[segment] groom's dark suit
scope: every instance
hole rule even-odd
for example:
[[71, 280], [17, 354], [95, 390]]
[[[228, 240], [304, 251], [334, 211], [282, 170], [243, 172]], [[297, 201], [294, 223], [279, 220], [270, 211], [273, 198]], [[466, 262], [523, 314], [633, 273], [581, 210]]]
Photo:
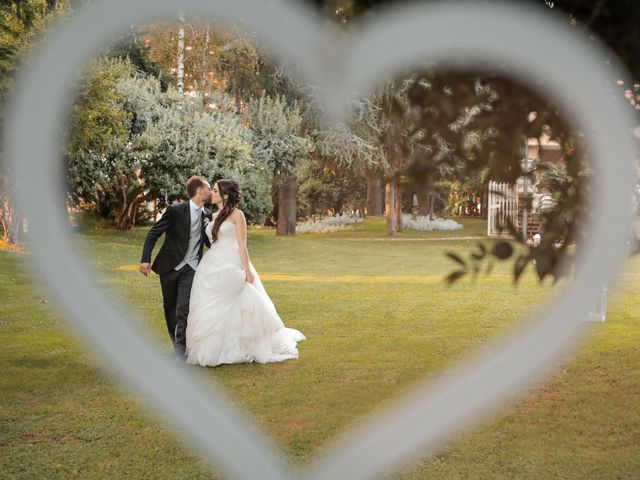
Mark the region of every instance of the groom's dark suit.
[[[189, 245], [192, 229], [190, 202], [184, 202], [167, 208], [161, 219], [151, 228], [144, 243], [141, 263], [151, 263], [151, 254], [158, 239], [165, 233], [165, 240], [152, 265], [151, 269], [160, 276], [163, 298], [164, 313], [168, 330], [177, 353], [183, 355], [186, 347], [186, 330], [191, 287], [195, 271], [189, 263], [185, 263], [179, 270], [174, 269], [182, 263], [188, 253]], [[199, 237], [199, 246], [197, 252], [198, 263], [202, 256], [204, 244], [210, 247], [210, 243], [204, 231], [204, 218], [211, 219], [211, 212], [203, 208], [200, 220]]]

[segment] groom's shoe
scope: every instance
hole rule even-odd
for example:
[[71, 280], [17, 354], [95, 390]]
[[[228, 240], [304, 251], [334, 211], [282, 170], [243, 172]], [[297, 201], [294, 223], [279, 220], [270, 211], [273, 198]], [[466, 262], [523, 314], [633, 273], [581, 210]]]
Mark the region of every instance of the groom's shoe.
[[176, 362], [185, 364], [184, 363], [186, 362], [186, 356], [184, 351], [180, 349], [176, 348], [175, 351]]

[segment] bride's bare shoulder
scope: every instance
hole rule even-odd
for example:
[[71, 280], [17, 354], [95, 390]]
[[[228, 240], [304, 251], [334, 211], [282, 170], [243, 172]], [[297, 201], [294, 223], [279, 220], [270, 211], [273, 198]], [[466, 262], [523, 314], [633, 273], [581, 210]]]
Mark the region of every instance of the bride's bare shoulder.
[[235, 207], [232, 212], [230, 216], [231, 220], [232, 218], [235, 224], [235, 221], [244, 219], [244, 215], [243, 211], [236, 207]]

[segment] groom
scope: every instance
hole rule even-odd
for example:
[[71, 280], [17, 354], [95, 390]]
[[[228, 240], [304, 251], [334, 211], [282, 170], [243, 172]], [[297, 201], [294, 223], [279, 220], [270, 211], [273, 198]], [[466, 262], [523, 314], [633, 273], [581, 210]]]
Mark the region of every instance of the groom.
[[[176, 355], [178, 361], [185, 361], [187, 319], [189, 311], [190, 292], [195, 271], [202, 256], [204, 243], [210, 248], [210, 243], [204, 232], [204, 218], [211, 219], [211, 211], [204, 209], [204, 204], [209, 202], [211, 197], [211, 188], [205, 177], [193, 176], [187, 181], [186, 186], [189, 202], [169, 206], [161, 218], [149, 231], [144, 244], [139, 271], [147, 277], [151, 269], [159, 275], [163, 298], [164, 313], [169, 334], [173, 342]], [[152, 251], [158, 239], [164, 232], [165, 240], [152, 265], [151, 260]]]

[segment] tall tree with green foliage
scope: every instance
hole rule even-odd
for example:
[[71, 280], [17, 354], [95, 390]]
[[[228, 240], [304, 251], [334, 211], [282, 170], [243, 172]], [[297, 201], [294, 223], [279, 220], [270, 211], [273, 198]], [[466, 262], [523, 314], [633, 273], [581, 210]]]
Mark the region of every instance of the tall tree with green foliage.
[[305, 164], [315, 147], [311, 139], [303, 134], [303, 118], [301, 110], [296, 101], [290, 106], [283, 96], [270, 97], [264, 94], [259, 98], [249, 101], [244, 115], [252, 130], [253, 153], [256, 160], [269, 166], [277, 199], [278, 213], [276, 234], [281, 235], [294, 235], [296, 226], [298, 179], [300, 168]]
[[[371, 96], [352, 100], [348, 117], [348, 121], [338, 125], [324, 126], [316, 123], [314, 139], [317, 147], [316, 160], [322, 164], [336, 164], [333, 170], [340, 170], [348, 173], [351, 179], [357, 182], [366, 182], [366, 212], [371, 215], [382, 215], [382, 193], [381, 179], [385, 165], [384, 151], [380, 143], [381, 130], [378, 124], [378, 107]], [[322, 107], [313, 101], [311, 105], [315, 111], [313, 116], [317, 119], [322, 111]]]
[[143, 42], [137, 29], [132, 27], [129, 32], [123, 35], [111, 45], [109, 45], [102, 56], [129, 60], [136, 70], [146, 75], [150, 75], [157, 78], [160, 82], [162, 91], [166, 91], [172, 80], [170, 75], [159, 65], [151, 59], [151, 53], [149, 47]]
[[[141, 77], [136, 74], [130, 62], [107, 58], [97, 60], [85, 78], [82, 98], [74, 111], [74, 127], [68, 149], [70, 186], [75, 198], [87, 205], [93, 205], [101, 215], [112, 217], [116, 229], [127, 229], [134, 226], [139, 209], [146, 201], [157, 200], [161, 206], [184, 197], [184, 184], [191, 175], [203, 175], [212, 180], [223, 177], [239, 177], [252, 167], [250, 133], [241, 122], [241, 118], [231, 111], [229, 98], [221, 98], [215, 111], [205, 108], [201, 98], [182, 95], [170, 87], [167, 92], [162, 92], [160, 82], [153, 77]], [[248, 178], [256, 183], [264, 180], [255, 174]], [[248, 185], [248, 191], [260, 191], [259, 185]]]
[[316, 217], [325, 215], [329, 209], [335, 214], [344, 214], [358, 210], [362, 214], [366, 198], [366, 187], [363, 177], [354, 169], [347, 165], [315, 159], [302, 168], [300, 178], [299, 197], [300, 211], [306, 216]]
[[[48, 0], [12, 0], [0, 3], [0, 126], [6, 122], [4, 106], [7, 96], [11, 94], [11, 89], [14, 82], [14, 74], [19, 67], [21, 62], [25, 61], [34, 42], [48, 27], [57, 17], [66, 13], [68, 9], [67, 2]], [[3, 240], [9, 243], [14, 244], [19, 242], [23, 219], [14, 202], [15, 186], [10, 179], [8, 167], [3, 159], [4, 155], [0, 151], [0, 225]]]
[[[289, 104], [302, 98], [302, 90], [285, 67], [277, 64], [269, 55], [267, 50], [259, 46], [255, 34], [241, 24], [222, 24], [185, 15], [184, 21], [183, 36], [179, 35], [180, 26], [179, 22], [156, 23], [138, 28], [139, 38], [149, 50], [151, 59], [164, 72], [171, 76], [173, 84], [177, 87], [181, 69], [184, 92], [199, 92], [205, 102], [215, 91], [222, 91], [233, 97], [237, 112], [243, 111], [243, 105], [251, 99], [260, 97], [264, 91], [269, 96], [285, 95]], [[177, 61], [177, 50], [182, 52], [182, 62]], [[183, 47], [178, 48], [182, 37]]]

